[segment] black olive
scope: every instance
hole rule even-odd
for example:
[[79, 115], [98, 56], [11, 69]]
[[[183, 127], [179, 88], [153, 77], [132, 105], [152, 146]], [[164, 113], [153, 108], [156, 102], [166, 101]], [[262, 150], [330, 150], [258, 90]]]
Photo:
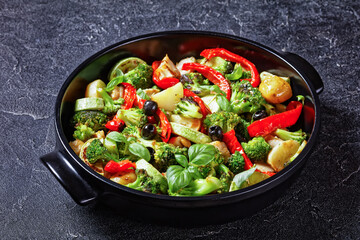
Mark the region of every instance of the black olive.
[[156, 112], [158, 108], [158, 104], [155, 102], [150, 100], [146, 100], [148, 101], [145, 101], [143, 108], [144, 112], [147, 116], [152, 116], [156, 115]]
[[149, 140], [154, 139], [154, 138], [157, 134], [157, 130], [155, 126], [153, 124], [149, 123], [145, 125], [144, 125], [141, 131], [142, 138], [145, 138], [143, 139]]
[[255, 112], [252, 116], [253, 121], [259, 120], [267, 117], [268, 116], [265, 110], [259, 110]]
[[222, 127], [216, 126], [218, 125], [214, 125], [210, 127], [208, 132], [209, 134], [209, 135], [213, 141], [222, 141], [223, 137], [223, 132], [221, 128]]
[[155, 150], [151, 147], [147, 147], [148, 151], [149, 150], [151, 158], [150, 161], [153, 161], [154, 159]]

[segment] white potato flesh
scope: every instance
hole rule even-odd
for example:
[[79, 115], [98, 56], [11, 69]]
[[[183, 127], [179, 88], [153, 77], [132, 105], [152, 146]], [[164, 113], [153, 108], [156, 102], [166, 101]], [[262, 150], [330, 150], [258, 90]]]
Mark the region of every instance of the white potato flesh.
[[265, 141], [272, 147], [270, 148], [273, 148], [279, 144], [280, 144], [284, 141], [276, 136], [272, 135], [268, 135], [264, 137]]
[[267, 163], [277, 172], [281, 171], [286, 165], [287, 163], [290, 159], [297, 151], [300, 145], [297, 141], [291, 140], [286, 140], [288, 141], [283, 141], [282, 143], [277, 145], [269, 152], [267, 160]]
[[193, 129], [197, 131], [199, 131], [199, 130], [201, 126], [201, 119], [187, 118], [183, 117], [179, 115], [173, 114], [172, 116], [171, 114], [170, 121], [173, 122], [178, 123]]
[[97, 89], [100, 88], [105, 88], [106, 86], [106, 85], [102, 80], [98, 79], [88, 84], [85, 93], [85, 97], [96, 97], [101, 98], [102, 96], [98, 93]]
[[206, 96], [201, 98], [205, 104], [211, 112], [212, 113], [218, 112], [220, 108], [216, 100], [216, 95], [208, 95]]
[[190, 70], [182, 70], [182, 67], [184, 63], [195, 63], [196, 61], [197, 60], [193, 57], [189, 57], [181, 60], [179, 60], [181, 61], [177, 63], [176, 66], [179, 71], [181, 75], [183, 75], [190, 72]]
[[158, 106], [159, 107], [164, 109], [167, 111], [172, 111], [174, 110], [177, 103], [180, 102], [181, 98], [183, 98], [183, 87], [181, 83], [177, 83], [177, 84], [158, 93], [153, 95], [151, 98], [153, 101], [157, 102]]
[[275, 171], [269, 164], [261, 162], [255, 162], [256, 166], [257, 169], [262, 172], [275, 172]]

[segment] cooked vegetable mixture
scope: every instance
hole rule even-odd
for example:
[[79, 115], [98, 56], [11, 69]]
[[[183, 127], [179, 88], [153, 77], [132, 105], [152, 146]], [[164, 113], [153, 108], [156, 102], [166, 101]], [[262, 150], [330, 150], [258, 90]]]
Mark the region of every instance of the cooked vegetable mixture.
[[174, 64], [167, 55], [160, 61], [153, 62], [151, 66], [141, 59], [134, 57], [123, 59], [116, 64], [109, 73], [109, 79], [98, 79], [88, 84], [84, 98], [76, 99], [72, 121], [74, 141], [70, 141], [70, 146], [79, 157], [96, 172], [115, 182], [140, 191], [175, 196], [198, 196], [235, 191], [267, 179], [283, 169], [302, 151], [306, 144], [307, 134], [301, 130], [290, 132], [287, 128], [296, 123], [302, 111], [304, 96], [297, 96], [297, 101], [290, 101], [293, 97], [289, 77], [276, 76], [268, 72], [259, 74], [254, 64], [242, 57], [225, 49], [216, 48], [202, 50], [200, 60], [190, 56]]

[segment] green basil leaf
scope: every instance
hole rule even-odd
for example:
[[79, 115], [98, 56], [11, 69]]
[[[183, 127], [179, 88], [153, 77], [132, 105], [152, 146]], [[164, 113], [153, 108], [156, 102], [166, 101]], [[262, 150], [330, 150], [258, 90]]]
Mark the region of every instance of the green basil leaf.
[[255, 172], [256, 168], [256, 167], [257, 166], [253, 165], [254, 166], [249, 169], [245, 171], [241, 172], [234, 176], [233, 181], [236, 185], [239, 189], [240, 188], [242, 183], [243, 183]]
[[139, 88], [136, 93], [140, 98], [147, 100], [151, 100], [149, 96], [140, 88]]
[[128, 142], [125, 136], [124, 137], [121, 133], [114, 131], [111, 132], [105, 137], [116, 142], [122, 142], [126, 143]]
[[187, 156], [185, 156], [181, 154], [175, 154], [175, 158], [178, 163], [185, 168], [188, 166], [188, 161], [186, 157]]
[[105, 91], [109, 92], [113, 90], [115, 87], [116, 86], [124, 81], [124, 76], [120, 76], [113, 78], [107, 85], [104, 89], [105, 89]]
[[184, 168], [178, 165], [171, 165], [167, 170], [166, 174], [169, 187], [169, 190], [174, 193], [190, 184], [190, 183], [192, 180], [191, 174]]
[[231, 110], [231, 105], [230, 103], [224, 95], [222, 95], [218, 94], [216, 97], [216, 101], [220, 108], [224, 111], [230, 112]]
[[243, 74], [243, 69], [240, 64], [236, 64], [235, 67], [235, 68], [231, 74], [227, 74], [225, 75], [226, 79], [233, 81], [233, 80], [237, 80], [241, 78]]
[[214, 158], [216, 151], [214, 146], [209, 144], [192, 144], [188, 150], [189, 160], [193, 165], [202, 166], [206, 165], [211, 162]]
[[130, 153], [131, 153], [136, 156], [141, 157], [139, 158], [143, 159], [147, 161], [150, 161], [151, 157], [149, 150], [141, 144], [137, 143], [133, 143], [129, 145], [129, 149]]
[[191, 175], [193, 179], [201, 179], [203, 178], [198, 169], [198, 168], [192, 165], [189, 165], [187, 168], [188, 171]]

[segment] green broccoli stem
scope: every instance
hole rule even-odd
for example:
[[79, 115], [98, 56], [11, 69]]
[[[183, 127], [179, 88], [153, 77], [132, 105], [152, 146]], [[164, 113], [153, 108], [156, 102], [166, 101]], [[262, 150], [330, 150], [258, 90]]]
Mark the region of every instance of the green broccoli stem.
[[208, 177], [205, 179], [197, 179], [193, 181], [187, 186], [176, 193], [173, 193], [169, 192], [169, 195], [176, 196], [202, 196], [208, 194], [217, 190], [222, 187], [222, 183], [221, 182], [218, 178], [214, 177]]

